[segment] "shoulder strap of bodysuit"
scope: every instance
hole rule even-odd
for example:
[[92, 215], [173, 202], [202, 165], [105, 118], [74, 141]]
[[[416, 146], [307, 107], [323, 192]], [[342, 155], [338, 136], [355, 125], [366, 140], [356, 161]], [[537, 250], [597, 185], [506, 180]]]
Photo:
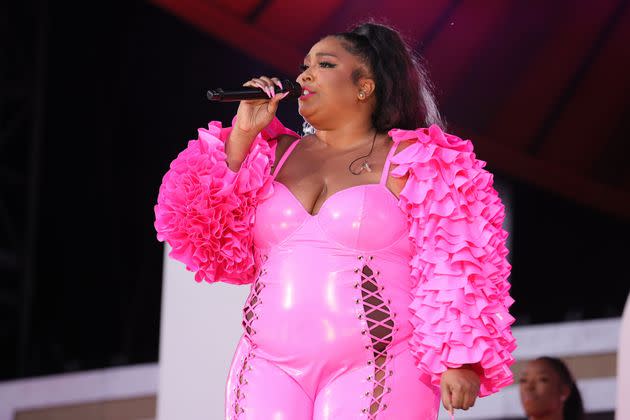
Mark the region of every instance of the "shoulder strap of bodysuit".
[[284, 163], [292, 151], [298, 143], [300, 140], [298, 137], [298, 139], [294, 141], [289, 146], [282, 156], [275, 168], [272, 176], [273, 178], [274, 179]]
[[385, 185], [389, 172], [390, 162], [391, 164], [390, 160], [393, 156], [396, 150], [399, 143], [400, 142], [392, 141], [392, 145], [388, 154], [384, 165], [382, 174], [380, 182], [380, 184]]

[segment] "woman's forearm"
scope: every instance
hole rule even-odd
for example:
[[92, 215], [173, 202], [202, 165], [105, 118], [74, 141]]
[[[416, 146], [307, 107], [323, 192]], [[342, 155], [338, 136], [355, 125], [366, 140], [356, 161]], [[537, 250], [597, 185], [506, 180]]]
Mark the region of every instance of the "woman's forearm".
[[233, 127], [225, 144], [225, 151], [227, 156], [226, 161], [228, 167], [233, 171], [238, 171], [242, 163], [245, 159], [251, 147], [251, 145], [258, 133], [245, 132], [235, 127]]

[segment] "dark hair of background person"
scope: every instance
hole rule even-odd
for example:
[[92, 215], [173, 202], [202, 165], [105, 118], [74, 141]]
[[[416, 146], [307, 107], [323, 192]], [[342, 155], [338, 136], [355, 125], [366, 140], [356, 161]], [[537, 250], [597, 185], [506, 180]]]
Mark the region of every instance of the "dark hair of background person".
[[[405, 42], [398, 31], [386, 25], [370, 21], [356, 26], [348, 32], [337, 33], [331, 36], [340, 38], [347, 51], [363, 60], [372, 71], [376, 86], [376, 105], [372, 118], [373, 126], [380, 132], [385, 132], [392, 128], [411, 129], [436, 124], [446, 131], [446, 124], [439, 112], [428, 75], [421, 58], [414, 53]], [[355, 85], [363, 75], [360, 69], [356, 69], [352, 76]]]
[[535, 359], [547, 363], [553, 370], [557, 372], [562, 382], [570, 388], [570, 393], [564, 404], [563, 417], [566, 420], [585, 420], [585, 415], [581, 395], [577, 387], [575, 379], [564, 362], [557, 358], [546, 356]]

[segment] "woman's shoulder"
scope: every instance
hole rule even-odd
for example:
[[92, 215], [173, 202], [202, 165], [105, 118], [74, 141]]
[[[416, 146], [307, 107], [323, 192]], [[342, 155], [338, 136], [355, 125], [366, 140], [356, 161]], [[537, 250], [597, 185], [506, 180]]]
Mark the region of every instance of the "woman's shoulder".
[[292, 144], [300, 139], [300, 137], [296, 137], [290, 134], [281, 134], [275, 137], [274, 141], [276, 141], [275, 156], [274, 162], [271, 168], [271, 174], [274, 171], [277, 164], [288, 149]]
[[482, 175], [484, 179], [488, 177], [483, 168], [487, 163], [478, 159], [473, 150], [472, 142], [446, 132], [439, 125], [433, 124], [431, 126], [408, 130], [395, 128], [389, 131], [390, 136], [397, 146], [397, 150], [391, 158], [391, 163], [394, 168], [391, 173], [395, 177], [406, 180], [411, 173], [415, 174], [414, 182], [429, 182], [438, 183], [442, 182], [449, 185], [456, 183], [456, 177], [477, 178]]
[[429, 167], [434, 168], [449, 168], [450, 172], [456, 171], [457, 167], [482, 169], [486, 163], [476, 158], [472, 142], [446, 132], [439, 125], [433, 124], [427, 128], [423, 127], [412, 130], [405, 130], [394, 128], [388, 132], [394, 142], [400, 145], [399, 150], [392, 158], [392, 162], [400, 167], [397, 172], [402, 173], [411, 170], [416, 171], [430, 171]]
[[409, 129], [392, 128], [388, 133], [394, 142], [399, 143], [405, 148], [415, 144], [419, 146], [423, 145], [448, 149], [465, 152], [471, 152], [473, 148], [471, 140], [465, 140], [456, 135], [449, 133], [437, 124], [432, 124], [428, 127], [421, 127], [409, 130]]

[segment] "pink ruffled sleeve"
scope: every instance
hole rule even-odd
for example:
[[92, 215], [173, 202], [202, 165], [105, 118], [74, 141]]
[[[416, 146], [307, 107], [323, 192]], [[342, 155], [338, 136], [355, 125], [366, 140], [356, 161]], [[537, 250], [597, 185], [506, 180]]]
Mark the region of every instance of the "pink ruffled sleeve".
[[154, 212], [158, 241], [167, 241], [172, 248], [169, 256], [185, 264], [187, 270], [195, 272], [195, 281], [200, 282], [205, 281], [211, 283], [219, 281], [235, 284], [247, 284], [253, 282], [259, 258], [253, 245], [252, 228], [256, 206], [273, 192], [270, 170], [275, 157], [276, 141], [269, 141], [283, 134], [300, 137], [285, 127], [275, 118], [256, 138], [238, 171], [231, 170], [226, 163], [225, 143], [232, 127], [224, 128], [219, 121], [211, 121], [207, 129], [199, 128], [197, 139], [189, 141], [187, 148], [178, 155], [163, 178]]
[[430, 127], [414, 130], [392, 129], [389, 134], [395, 142], [410, 140], [415, 142], [392, 157], [392, 162], [398, 165], [391, 173], [396, 177], [409, 176], [400, 195], [399, 205], [408, 215], [410, 226], [409, 236], [416, 250], [410, 264], [415, 284], [413, 301], [410, 307], [414, 329], [410, 346], [422, 375], [428, 375], [432, 383], [439, 386], [441, 374], [448, 368], [456, 368], [466, 364], [478, 366], [481, 379], [480, 396], [488, 395], [513, 382], [513, 376], [509, 368], [514, 359], [511, 353], [517, 346], [509, 328], [515, 319], [507, 312], [513, 301], [509, 294], [510, 285], [507, 281], [511, 268], [506, 258], [508, 251], [505, 245], [507, 233], [502, 227], [505, 214], [503, 205], [493, 186], [493, 175], [483, 169], [485, 162], [476, 159], [471, 142], [443, 132], [437, 124]]

